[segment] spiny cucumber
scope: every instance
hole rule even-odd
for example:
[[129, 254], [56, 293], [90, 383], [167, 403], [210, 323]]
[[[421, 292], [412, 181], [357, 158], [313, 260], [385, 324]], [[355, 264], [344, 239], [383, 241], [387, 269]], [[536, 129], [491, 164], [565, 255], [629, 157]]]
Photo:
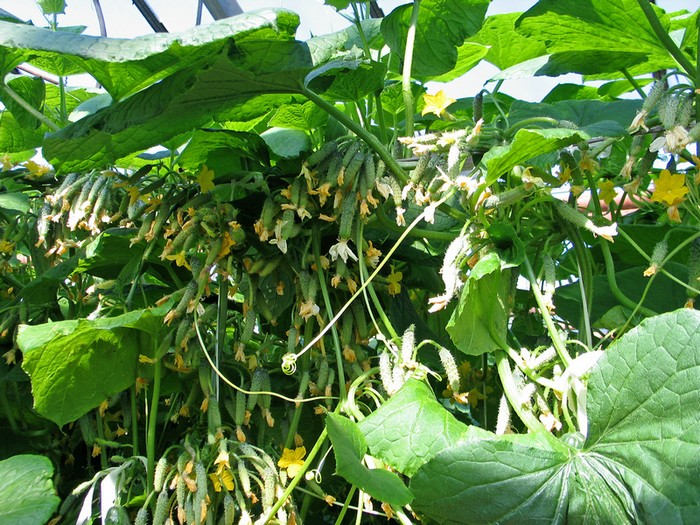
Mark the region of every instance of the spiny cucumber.
[[410, 175], [410, 181], [414, 184], [418, 184], [421, 180], [430, 162], [430, 158], [431, 158], [429, 154], [424, 154], [418, 158], [416, 166]]
[[322, 358], [319, 364], [318, 373], [316, 384], [318, 390], [324, 390], [328, 383], [329, 375], [329, 365], [326, 359]]
[[252, 308], [248, 308], [244, 318], [243, 323], [241, 330], [241, 334], [239, 339], [240, 343], [244, 344], [248, 343], [251, 339], [253, 334], [256, 322], [256, 313]]
[[331, 141], [325, 143], [317, 150], [307, 157], [306, 161], [305, 161], [307, 165], [314, 166], [320, 163], [335, 152], [337, 149], [337, 144], [335, 141]]
[[161, 491], [157, 499], [156, 506], [153, 517], [152, 525], [164, 525], [168, 514], [169, 497], [167, 491]]
[[350, 238], [352, 234], [352, 228], [356, 213], [357, 203], [354, 193], [347, 193], [343, 199], [339, 227], [339, 238], [342, 240], [346, 240]]
[[257, 404], [259, 395], [258, 392], [262, 390], [263, 383], [266, 377], [267, 376], [268, 383], [269, 385], [269, 377], [266, 372], [262, 367], [258, 367], [254, 372], [252, 377], [250, 390], [251, 394], [249, 394], [246, 407], [248, 411], [252, 411]]

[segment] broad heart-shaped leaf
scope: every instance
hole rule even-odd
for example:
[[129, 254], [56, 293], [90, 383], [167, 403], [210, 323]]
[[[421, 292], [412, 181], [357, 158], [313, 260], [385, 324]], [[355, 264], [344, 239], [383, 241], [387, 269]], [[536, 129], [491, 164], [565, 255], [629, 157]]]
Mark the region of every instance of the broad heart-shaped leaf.
[[369, 469], [361, 462], [367, 450], [365, 438], [355, 423], [349, 419], [329, 412], [326, 418], [326, 424], [329, 436], [333, 445], [336, 462], [336, 472], [348, 481], [367, 493], [374, 498], [398, 506], [407, 505], [413, 498], [411, 493], [401, 480], [395, 473], [382, 469]]
[[[647, 307], [658, 313], [667, 312], [680, 308], [687, 301], [687, 293], [685, 287], [662, 274], [658, 274], [651, 285], [643, 303]], [[559, 315], [575, 326], [579, 326], [581, 319], [581, 295], [580, 286], [576, 283], [558, 288], [555, 297], [556, 310]], [[622, 293], [635, 302], [641, 300], [650, 278], [642, 274], [646, 268], [641, 265], [619, 271], [615, 275], [616, 281]], [[592, 325], [598, 324], [606, 313], [612, 309], [619, 306], [619, 302], [612, 293], [605, 275], [598, 275], [593, 278], [593, 291], [596, 307], [590, 314], [590, 321]], [[672, 261], [665, 264], [663, 268], [681, 280], [687, 279], [687, 265]], [[626, 310], [625, 320], [632, 312]]]
[[[636, 0], [542, 0], [522, 15], [516, 23], [517, 30], [527, 37], [543, 42], [550, 53], [565, 52], [600, 51], [618, 53], [620, 58], [629, 55], [630, 61], [626, 67], [634, 66], [639, 58], [635, 54], [645, 53], [649, 60], [663, 60], [667, 67], [673, 67], [674, 61], [657, 37]], [[663, 26], [668, 27], [669, 19], [661, 10], [657, 10]]]
[[512, 66], [494, 75], [491, 80], [501, 80], [527, 78], [542, 76], [556, 77], [569, 73], [578, 73], [584, 75], [594, 75], [618, 72], [623, 69], [627, 69], [647, 63], [648, 54], [640, 52], [630, 52], [622, 54], [617, 51], [595, 50], [586, 50], [584, 51], [568, 51], [549, 54], [536, 57]]
[[[305, 77], [318, 65], [347, 44], [353, 36], [349, 30], [339, 34], [303, 42], [275, 39], [248, 39], [238, 40], [194, 66], [177, 72], [125, 100], [116, 103], [45, 138], [43, 154], [60, 172], [83, 171], [113, 164], [131, 154], [160, 144], [176, 136], [215, 121], [225, 123], [229, 121], [246, 122], [256, 119], [283, 105], [296, 101], [303, 90]], [[335, 74], [322, 80], [319, 92], [329, 87], [336, 76], [351, 75], [355, 72], [338, 67]]]
[[181, 71], [121, 102], [114, 104], [47, 137], [44, 143], [44, 156], [61, 171], [79, 171], [112, 164], [131, 153], [149, 148], [182, 133], [204, 125], [213, 119], [226, 121], [228, 117], [241, 118], [235, 113], [237, 108], [246, 106], [250, 100], [260, 94], [267, 103], [257, 107], [266, 113], [273, 105], [290, 102], [290, 96], [269, 94], [300, 92], [303, 79], [311, 66], [308, 50], [303, 43], [291, 41], [256, 41], [251, 43], [243, 43], [231, 49], [231, 55], [223, 54], [215, 57], [210, 65]]
[[626, 136], [628, 127], [641, 107], [642, 101], [636, 100], [621, 100], [608, 102], [597, 100], [566, 100], [552, 104], [538, 103], [531, 103], [519, 101], [512, 104], [509, 116], [509, 121], [511, 125], [522, 120], [538, 117], [549, 117], [561, 121], [567, 121], [591, 136]]
[[0, 152], [6, 152], [11, 153], [24, 151], [30, 149], [34, 149], [40, 146], [42, 142], [44, 134], [47, 130], [42, 128], [37, 129], [24, 127], [19, 124], [11, 112], [5, 110], [0, 113]]
[[196, 169], [205, 164], [211, 153], [220, 150], [226, 151], [229, 155], [232, 153], [258, 161], [264, 164], [269, 164], [269, 153], [263, 139], [258, 134], [225, 130], [209, 129], [196, 131], [178, 159], [178, 164], [186, 169]]
[[557, 150], [569, 145], [589, 139], [589, 135], [583, 131], [563, 128], [552, 128], [550, 129], [521, 129], [517, 131], [512, 142], [505, 146], [494, 147], [485, 154], [482, 160], [487, 169], [486, 185], [490, 185], [515, 166], [524, 164], [529, 160], [539, 155]]
[[442, 450], [453, 445], [467, 434], [471, 428], [460, 422], [439, 404], [428, 384], [414, 379], [409, 379], [394, 396], [358, 424], [365, 437], [371, 453], [405, 475], [412, 476], [418, 468]]
[[457, 60], [455, 66], [449, 71], [440, 75], [428, 77], [426, 80], [437, 82], [448, 82], [464, 75], [478, 64], [486, 55], [489, 50], [488, 46], [472, 42], [465, 42], [457, 48]]
[[501, 69], [505, 69], [533, 58], [541, 56], [547, 53], [545, 45], [539, 40], [527, 38], [515, 30], [515, 23], [521, 13], [510, 13], [490, 16], [486, 18], [482, 27], [477, 34], [472, 37], [470, 41], [482, 44], [489, 48], [484, 59]]
[[470, 278], [462, 290], [459, 303], [446, 326], [447, 331], [455, 345], [459, 350], [469, 355], [480, 355], [501, 348], [502, 342], [506, 340], [507, 323], [510, 310], [511, 270], [502, 270], [495, 265], [490, 272], [477, 278]]
[[57, 508], [60, 500], [55, 494], [52, 478], [54, 469], [50, 460], [45, 457], [34, 455], [16, 455], [0, 462], [0, 523], [16, 525], [37, 525], [46, 523]]
[[580, 450], [565, 444], [555, 450], [530, 435], [464, 441], [442, 451], [418, 469], [409, 486], [415, 498], [412, 508], [441, 524], [522, 523], [645, 523], [649, 524], [696, 523], [700, 520], [700, 405], [700, 362], [697, 351], [700, 341], [700, 311], [682, 309], [645, 320], [608, 349], [590, 373], [587, 399], [589, 435]]
[[689, 309], [679, 310], [647, 319], [620, 339], [600, 360], [590, 376], [587, 403], [589, 423], [589, 434], [586, 445], [587, 452], [606, 458], [621, 478], [637, 505], [640, 523], [698, 523], [700, 519], [700, 405], [700, 312]]
[[145, 353], [152, 344], [151, 337], [156, 338], [163, 322], [148, 311], [138, 310], [113, 318], [101, 318], [93, 321], [82, 319], [33, 326], [23, 325], [19, 328], [17, 343], [24, 355], [22, 368], [30, 375], [35, 408], [40, 414], [61, 426], [76, 419], [97, 406], [109, 396], [128, 388], [135, 380], [139, 353]]
[[317, 105], [309, 101], [304, 103], [292, 103], [281, 106], [274, 114], [267, 124], [272, 127], [273, 126], [307, 131], [324, 126], [328, 119], [328, 114], [321, 110]]
[[10, 66], [14, 60], [7, 59], [19, 50], [30, 55], [25, 60], [36, 64], [48, 71], [64, 75], [86, 72], [94, 76], [113, 98], [118, 100], [174, 73], [200, 62], [209, 56], [219, 54], [234, 37], [237, 43], [250, 39], [292, 39], [298, 23], [298, 16], [288, 11], [265, 9], [218, 21], [208, 25], [196, 27], [178, 34], [166, 34], [162, 33], [140, 37], [131, 40], [106, 38], [57, 32], [31, 26], [0, 21], [0, 64]]
[[[423, 0], [420, 4], [413, 56], [412, 76], [424, 79], [445, 74], [454, 68], [458, 58], [457, 47], [462, 45], [465, 39], [478, 31], [483, 23], [489, 0]], [[413, 3], [395, 8], [382, 22], [382, 33], [388, 46], [403, 59], [405, 51], [406, 38], [410, 22]]]
[[567, 502], [559, 497], [565, 487], [567, 454], [537, 447], [531, 436], [523, 435], [520, 440], [490, 439], [466, 441], [442, 451], [421, 467], [411, 481], [410, 488], [416, 498], [411, 505], [419, 514], [423, 514], [441, 524], [460, 525], [494, 523], [564, 523]]
[[[40, 111], [44, 101], [45, 95], [45, 82], [39, 78], [24, 76], [20, 76], [9, 81], [6, 85], [12, 90], [23, 100], [36, 110]], [[32, 129], [36, 129], [39, 124], [38, 120], [28, 111], [7, 94], [5, 90], [0, 87], [0, 100], [5, 107], [14, 115], [15, 119], [20, 126]]]
[[302, 152], [311, 150], [311, 142], [308, 135], [301, 130], [284, 128], [276, 128], [274, 127], [267, 130], [260, 135], [272, 152], [282, 158], [297, 158]]

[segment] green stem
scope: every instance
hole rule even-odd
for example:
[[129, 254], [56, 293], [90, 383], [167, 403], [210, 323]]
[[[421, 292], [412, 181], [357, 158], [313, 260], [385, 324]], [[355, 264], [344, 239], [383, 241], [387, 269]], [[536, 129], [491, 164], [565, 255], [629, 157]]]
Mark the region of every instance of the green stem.
[[[228, 277], [219, 274], [218, 303], [216, 329], [216, 351], [214, 360], [218, 369], [220, 365], [220, 359], [226, 345], [226, 332], [228, 312]], [[220, 402], [220, 377], [212, 370], [212, 379], [214, 386], [216, 401]]]
[[8, 401], [7, 394], [5, 388], [5, 383], [0, 386], [0, 404], [2, 407], [4, 415], [7, 419], [10, 425], [11, 429], [14, 434], [18, 434], [19, 430], [15, 419], [12, 413], [10, 405]]
[[135, 384], [131, 386], [130, 392], [131, 412], [131, 434], [133, 449], [133, 456], [140, 456], [138, 433], [137, 401], [136, 386]]
[[495, 350], [495, 357], [497, 368], [503, 389], [505, 395], [514, 411], [531, 433], [541, 435], [551, 444], [555, 450], [559, 450], [562, 445], [543, 425], [535, 416], [532, 412], [526, 409], [519, 398], [519, 390], [515, 382], [509, 363], [508, 357], [504, 350]]
[[60, 130], [59, 126], [53, 122], [41, 112], [32, 106], [20, 96], [11, 88], [4, 84], [0, 84], [0, 90], [4, 92], [26, 111], [53, 131], [55, 132]]
[[524, 127], [534, 124], [544, 123], [551, 124], [555, 126], [559, 126], [559, 121], [555, 119], [548, 117], [531, 117], [517, 122], [507, 129], [504, 133], [504, 137], [508, 138], [512, 136], [513, 132]]
[[108, 468], [108, 464], [107, 455], [104, 443], [105, 439], [104, 430], [104, 421], [98, 409], [95, 414], [96, 418], [97, 435], [100, 440], [100, 459], [101, 469], [104, 470]]
[[523, 264], [525, 268], [527, 278], [529, 282], [540, 312], [551, 337], [553, 345], [564, 365], [568, 368], [572, 361], [569, 355], [564, 342], [561, 338], [558, 330], [548, 310], [536, 279], [534, 272], [527, 256], [525, 256]]
[[275, 516], [277, 512], [287, 501], [293, 491], [301, 481], [303, 479], [311, 464], [320, 450], [328, 436], [327, 428], [325, 426], [317, 439], [314, 445], [296, 476], [290, 481], [281, 497], [279, 497], [269, 512], [268, 516], [269, 516], [264, 525], [270, 522]]
[[627, 68], [622, 68], [621, 71], [624, 76], [643, 100], [646, 99], [646, 94], [637, 82], [635, 78], [630, 74]]
[[[320, 245], [320, 234], [318, 222], [313, 227], [312, 242], [317, 274], [329, 321], [335, 317], [327, 287], [324, 273], [321, 262]], [[345, 377], [343, 363], [342, 347], [335, 322], [331, 325], [331, 330], [336, 356], [336, 361], [338, 373], [339, 390], [340, 404], [342, 405], [346, 397], [345, 382]]]
[[[439, 241], [452, 242], [456, 236], [454, 233], [447, 231], [438, 231], [415, 228], [410, 232], [412, 237], [429, 239]], [[383, 227], [398, 233], [402, 232], [403, 228], [399, 226], [387, 216], [382, 206], [379, 206], [376, 210], [376, 216]]]
[[345, 516], [350, 505], [352, 499], [357, 488], [355, 485], [352, 485], [344, 503], [338, 516], [335, 522], [335, 525], [342, 525]]
[[146, 493], [150, 493], [153, 489], [153, 485], [155, 469], [155, 457], [157, 422], [157, 417], [160, 393], [161, 385], [162, 367], [162, 363], [159, 358], [154, 365], [154, 375], [151, 401], [151, 405], [148, 416], [148, 420], [147, 441], [146, 445], [147, 451], [147, 486]]
[[418, 18], [421, 0], [414, 0], [411, 15], [410, 24], [407, 33], [402, 74], [402, 91], [405, 108], [405, 132], [406, 136], [412, 137], [414, 132], [414, 101], [411, 86], [411, 79], [413, 55], [415, 42], [415, 36], [418, 23]]
[[[369, 294], [376, 309], [385, 327], [391, 338], [398, 338], [398, 335], [385, 312], [377, 295], [372, 284], [371, 283], [366, 286], [366, 290]], [[360, 252], [358, 255], [358, 263], [360, 271], [360, 276], [362, 284], [363, 284], [367, 281], [369, 274], [364, 258], [362, 255], [362, 248], [364, 224], [359, 224], [356, 243]], [[366, 293], [364, 296], [368, 311], [371, 316], [371, 311]]]
[[386, 125], [384, 117], [384, 112], [380, 94], [374, 94], [376, 107], [375, 114], [380, 136], [380, 139], [383, 144], [387, 144], [387, 140]]
[[330, 102], [325, 99], [305, 86], [302, 86], [302, 93], [327, 113], [340, 122], [353, 132], [375, 151], [380, 158], [384, 161], [387, 166], [399, 179], [404, 185], [408, 180], [408, 176], [391, 154], [378, 139]]
[[[294, 411], [285, 442], [285, 447], [291, 449], [302, 413], [304, 403], [297, 403], [294, 409]], [[302, 356], [300, 369], [301, 375], [299, 390], [299, 397], [303, 398], [304, 393], [308, 387], [310, 379], [310, 355], [307, 353]], [[305, 324], [304, 337], [304, 341], [309, 340], [313, 337], [314, 327], [313, 317]]]
[[568, 233], [573, 245], [579, 271], [579, 279], [581, 290], [583, 303], [582, 314], [585, 331], [586, 344], [590, 349], [592, 346], [592, 332], [590, 326], [590, 317], [593, 299], [593, 272], [590, 251], [585, 246], [580, 229], [565, 221], [563, 223], [564, 228]]
[[[674, 282], [692, 292], [700, 294], [700, 289], [697, 289], [689, 285], [671, 273], [663, 267], [678, 251], [674, 249], [675, 250], [664, 259], [659, 267], [659, 271]], [[627, 234], [622, 229], [618, 229], [618, 233], [647, 261], [651, 261], [651, 257]], [[691, 242], [700, 235], [699, 231], [686, 241]], [[686, 243], [681, 246], [684, 247]]]
[[602, 241], [601, 246], [605, 264], [608, 286], [612, 294], [618, 302], [621, 305], [632, 310], [641, 312], [644, 316], [649, 317], [657, 315], [656, 312], [648, 308], [641, 306], [641, 304], [631, 300], [621, 291], [617, 284], [616, 280], [614, 264], [608, 243]]
[[638, 5], [640, 6], [657, 37], [688, 75], [691, 78], [695, 78], [698, 71], [697, 69], [678, 47], [663, 27], [652, 6], [650, 0], [637, 0]]

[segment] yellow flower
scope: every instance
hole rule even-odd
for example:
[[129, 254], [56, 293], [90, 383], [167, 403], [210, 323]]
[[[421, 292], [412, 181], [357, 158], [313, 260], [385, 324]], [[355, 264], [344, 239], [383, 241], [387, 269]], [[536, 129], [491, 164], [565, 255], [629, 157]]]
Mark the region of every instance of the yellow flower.
[[139, 362], [143, 364], [152, 364], [156, 363], [156, 359], [151, 358], [143, 354], [139, 354]]
[[300, 470], [304, 463], [303, 459], [306, 454], [306, 450], [304, 446], [295, 448], [294, 450], [284, 448], [283, 454], [278, 462], [278, 466], [282, 469], [287, 469], [287, 474], [290, 478], [294, 478]]
[[138, 188], [134, 186], [132, 186], [126, 189], [130, 197], [130, 200], [129, 205], [132, 205], [136, 203], [136, 201], [141, 197], [140, 192]]
[[234, 491], [234, 482], [232, 473], [227, 469], [222, 469], [221, 474], [215, 473], [210, 473], [209, 476], [212, 482], [215, 492], [221, 492], [223, 487], [225, 487], [227, 491]]
[[9, 171], [13, 166], [14, 165], [9, 155], [7, 153], [1, 157], [0, 158], [0, 165], [2, 165], [2, 170], [0, 170], [1, 171]]
[[388, 283], [388, 291], [391, 296], [397, 295], [401, 292], [401, 288], [400, 281], [402, 280], [403, 276], [402, 272], [396, 272], [392, 264], [390, 274], [387, 278]]
[[655, 183], [655, 188], [650, 200], [657, 202], [663, 202], [670, 206], [679, 204], [683, 198], [689, 191], [685, 184], [685, 176], [681, 174], [671, 174], [669, 170], [664, 169]]
[[185, 251], [183, 250], [176, 254], [171, 255], [167, 255], [165, 258], [168, 260], [174, 261], [178, 267], [185, 267], [191, 270], [191, 268], [187, 261]]
[[231, 248], [236, 246], [236, 242], [231, 238], [230, 232], [224, 232], [222, 239], [222, 243], [221, 248], [217, 256], [217, 260], [222, 258], [226, 256], [231, 253]]
[[432, 113], [439, 117], [450, 119], [454, 118], [447, 112], [447, 108], [457, 100], [446, 95], [442, 89], [434, 95], [424, 94], [423, 97], [425, 105], [422, 111], [421, 115], [424, 116], [429, 113]]
[[49, 167], [40, 165], [33, 161], [29, 160], [29, 161], [25, 162], [24, 166], [28, 169], [30, 176], [34, 178], [39, 178], [49, 172]]
[[365, 251], [365, 262], [368, 266], [373, 268], [376, 267], [379, 262], [379, 259], [382, 254], [380, 250], [373, 246], [372, 241], [369, 241], [369, 247]]
[[14, 243], [4, 240], [0, 240], [0, 254], [2, 254], [11, 255], [14, 251]]
[[475, 409], [478, 404], [479, 400], [483, 400], [488, 397], [475, 388], [474, 388], [467, 393], [467, 399], [471, 407]]
[[197, 182], [200, 186], [201, 192], [206, 193], [210, 192], [215, 186], [213, 182], [214, 178], [214, 172], [205, 166], [202, 167], [197, 177]]
[[599, 192], [599, 198], [609, 205], [616, 198], [617, 194], [615, 187], [612, 181], [608, 180], [604, 180], [598, 184]]

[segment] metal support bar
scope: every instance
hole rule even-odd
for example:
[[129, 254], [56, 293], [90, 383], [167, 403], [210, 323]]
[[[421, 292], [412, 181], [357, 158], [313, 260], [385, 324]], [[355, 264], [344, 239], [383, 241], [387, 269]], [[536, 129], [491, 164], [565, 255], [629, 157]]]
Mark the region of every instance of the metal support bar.
[[167, 33], [168, 31], [164, 25], [160, 21], [157, 16], [148, 4], [146, 0], [132, 0], [133, 3], [137, 8], [150, 26], [155, 32], [162, 33]]
[[236, 0], [204, 0], [205, 5], [215, 20], [219, 20], [225, 18], [238, 15], [243, 13], [243, 9], [241, 8]]

